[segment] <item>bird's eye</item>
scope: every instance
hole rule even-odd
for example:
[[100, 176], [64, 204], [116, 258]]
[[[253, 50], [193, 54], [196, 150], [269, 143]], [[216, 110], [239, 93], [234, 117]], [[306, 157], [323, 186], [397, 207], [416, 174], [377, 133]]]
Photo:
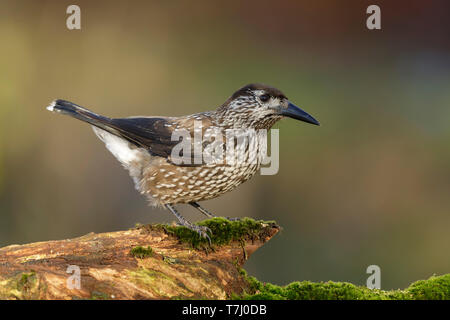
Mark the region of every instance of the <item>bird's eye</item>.
[[264, 94], [259, 97], [262, 102], [266, 102], [269, 101], [270, 97], [269, 95], [265, 94]]

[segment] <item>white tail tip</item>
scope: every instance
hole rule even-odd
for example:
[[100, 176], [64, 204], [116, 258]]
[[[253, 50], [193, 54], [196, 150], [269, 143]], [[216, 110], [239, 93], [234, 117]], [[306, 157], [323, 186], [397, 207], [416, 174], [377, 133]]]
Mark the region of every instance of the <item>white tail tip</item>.
[[48, 105], [46, 109], [53, 112], [54, 111], [54, 107], [56, 103], [56, 101], [53, 101], [49, 106]]

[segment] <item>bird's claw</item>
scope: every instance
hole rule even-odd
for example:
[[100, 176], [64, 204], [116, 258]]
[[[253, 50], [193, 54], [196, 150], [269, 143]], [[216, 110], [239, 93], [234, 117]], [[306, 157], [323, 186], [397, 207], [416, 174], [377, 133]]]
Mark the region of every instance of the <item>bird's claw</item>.
[[192, 225], [192, 230], [198, 233], [200, 237], [208, 239], [209, 245], [211, 245], [211, 239], [208, 233], [212, 234], [212, 233], [211, 229], [205, 226]]
[[211, 245], [211, 239], [209, 235], [208, 234], [209, 232], [212, 236], [212, 230], [209, 228], [205, 226], [201, 226], [188, 223], [183, 223], [177, 222], [176, 225], [185, 227], [195, 232], [202, 238], [206, 238], [208, 240], [210, 247]]

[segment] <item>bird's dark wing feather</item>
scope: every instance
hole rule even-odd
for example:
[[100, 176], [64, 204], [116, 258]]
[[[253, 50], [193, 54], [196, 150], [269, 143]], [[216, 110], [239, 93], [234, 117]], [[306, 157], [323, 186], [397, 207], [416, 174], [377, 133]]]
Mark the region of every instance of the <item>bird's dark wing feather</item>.
[[[194, 136], [194, 120], [191, 118], [183, 119], [155, 117], [133, 117], [131, 118], [110, 119], [108, 125], [116, 134], [139, 147], [146, 149], [150, 154], [166, 158], [171, 163], [180, 166], [199, 166], [203, 164], [202, 155], [195, 154], [194, 150], [192, 137]], [[190, 159], [187, 163], [178, 161], [175, 163], [172, 157], [172, 151], [173, 147], [182, 141], [183, 137], [181, 137], [177, 140], [172, 141], [172, 132], [177, 129], [185, 130], [191, 135]], [[211, 119], [206, 116], [196, 115], [202, 118], [203, 125], [211, 124]], [[177, 154], [176, 157], [183, 156], [182, 151], [181, 154]]]
[[151, 154], [167, 158], [170, 156], [172, 149], [179, 141], [171, 141], [172, 131], [168, 126], [170, 124], [168, 118], [148, 117], [134, 117], [132, 118], [127, 118], [111, 119], [109, 122], [109, 126], [115, 129], [119, 133], [121, 137], [136, 145], [149, 151]]

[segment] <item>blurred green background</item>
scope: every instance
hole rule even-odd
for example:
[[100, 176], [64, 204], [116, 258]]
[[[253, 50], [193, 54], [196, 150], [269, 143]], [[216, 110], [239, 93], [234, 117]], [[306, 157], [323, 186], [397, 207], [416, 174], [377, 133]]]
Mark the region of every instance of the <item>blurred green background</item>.
[[[221, 104], [239, 87], [252, 82], [262, 82], [279, 88], [294, 102], [319, 120], [323, 126], [318, 127], [284, 119], [275, 126], [280, 129], [280, 170], [276, 176], [257, 176], [234, 192], [202, 204], [218, 215], [274, 219], [285, 229], [249, 260], [245, 268], [260, 280], [283, 284], [296, 280], [347, 281], [364, 285], [367, 279], [366, 268], [372, 264], [380, 265], [382, 289], [405, 287], [412, 281], [450, 272], [450, 39], [449, 4], [443, 1], [48, 1], [1, 1], [0, 10], [0, 246], [74, 237], [88, 233], [127, 229], [136, 223], [169, 222], [175, 220], [169, 212], [148, 207], [145, 199], [136, 192], [127, 173], [94, 135], [89, 126], [70, 118], [51, 114], [44, 109], [54, 98], [64, 98], [109, 116], [154, 115], [178, 116], [213, 109]], [[381, 7], [382, 31], [369, 31], [365, 25], [367, 5], [374, 3]], [[75, 3], [81, 7], [82, 30], [72, 32], [66, 28], [67, 6]], [[179, 207], [186, 217], [194, 221], [204, 218], [187, 207]]]

